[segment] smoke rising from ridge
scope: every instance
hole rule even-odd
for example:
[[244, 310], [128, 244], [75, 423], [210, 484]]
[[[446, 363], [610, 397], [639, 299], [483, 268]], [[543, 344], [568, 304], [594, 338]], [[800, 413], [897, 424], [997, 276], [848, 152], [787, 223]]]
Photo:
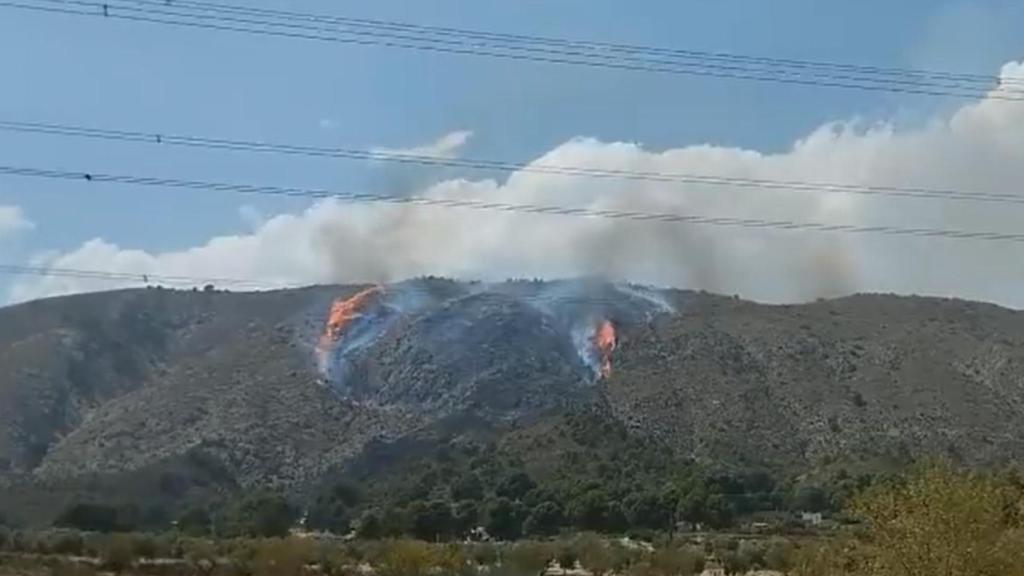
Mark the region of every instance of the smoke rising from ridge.
[[[875, 291], [956, 296], [1024, 307], [1024, 273], [1018, 265], [1024, 250], [1021, 244], [717, 227], [403, 205], [345, 204], [327, 199], [301, 213], [273, 216], [251, 234], [216, 238], [185, 251], [155, 253], [126, 249], [98, 239], [40, 263], [63, 267], [181, 275], [256, 278], [272, 283], [389, 282], [421, 274], [492, 280], [514, 277], [600, 276], [649, 284], [711, 290], [771, 302], [793, 302], [860, 291]], [[1024, 104], [988, 99], [966, 104], [950, 115], [913, 130], [848, 121], [826, 124], [777, 154], [703, 144], [655, 152], [633, 144], [574, 138], [536, 159], [535, 164], [633, 171], [700, 174], [759, 179], [951, 188], [983, 192], [1017, 193], [1024, 178]], [[521, 171], [503, 181], [451, 179], [430, 186], [416, 194], [441, 199], [468, 199], [500, 202], [841, 224], [1018, 232], [1024, 207], [1011, 205], [686, 184], [572, 177]], [[109, 287], [109, 283], [67, 278], [28, 278], [13, 286], [12, 300]], [[1024, 78], [1024, 63], [1010, 63], [1002, 71], [1003, 77]]]

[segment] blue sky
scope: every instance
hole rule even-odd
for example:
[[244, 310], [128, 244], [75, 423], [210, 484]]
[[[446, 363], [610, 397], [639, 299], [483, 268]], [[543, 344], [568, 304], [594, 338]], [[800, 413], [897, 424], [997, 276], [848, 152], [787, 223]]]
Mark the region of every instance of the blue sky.
[[[958, 103], [940, 99], [502, 61], [370, 47], [355, 47], [24, 12], [0, 7], [0, 64], [6, 72], [0, 91], [0, 118], [357, 148], [417, 146], [455, 130], [472, 130], [466, 156], [529, 161], [576, 136], [639, 143], [651, 151], [704, 143], [780, 152], [824, 122], [857, 117], [914, 126], [953, 110]], [[260, 0], [249, 5], [499, 31], [782, 57], [990, 73], [1024, 54], [1024, 3], [1005, 0], [976, 1], [866, 0], [857, 2], [696, 0], [647, 2], [463, 0], [345, 2]], [[147, 251], [182, 250], [220, 234], [242, 233], [251, 226], [238, 212], [244, 204], [265, 215], [304, 209], [303, 203], [200, 192], [174, 192], [2, 178], [0, 182], [0, 205], [19, 206], [36, 227], [0, 244], [3, 263], [22, 262], [41, 251], [69, 251], [92, 237]], [[403, 173], [346, 162], [193, 151], [0, 133], [0, 155], [4, 164], [280, 184], [376, 189], [408, 186]]]

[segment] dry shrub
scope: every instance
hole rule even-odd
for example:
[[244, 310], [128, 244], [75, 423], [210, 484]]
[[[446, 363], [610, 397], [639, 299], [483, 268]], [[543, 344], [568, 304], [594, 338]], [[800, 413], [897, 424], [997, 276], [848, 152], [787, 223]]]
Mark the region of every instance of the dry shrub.
[[854, 500], [851, 511], [865, 522], [867, 533], [863, 543], [865, 569], [882, 576], [895, 575], [942, 574], [952, 576], [1009, 576], [1020, 573], [1024, 564], [1024, 548], [1012, 544], [1019, 539], [1014, 525], [1017, 521], [1013, 509], [1022, 502], [1019, 490], [999, 477], [957, 470], [946, 464], [931, 464], [918, 469], [899, 482], [876, 485]]
[[378, 573], [382, 576], [426, 576], [435, 565], [435, 555], [429, 544], [421, 541], [409, 540], [397, 540], [388, 543], [382, 551], [376, 565]]
[[318, 557], [316, 544], [312, 540], [297, 538], [263, 540], [258, 546], [253, 561], [253, 576], [302, 576], [307, 566], [314, 562]]
[[537, 574], [546, 567], [556, 555], [555, 547], [549, 544], [540, 542], [524, 541], [511, 546], [508, 551], [504, 554], [503, 563], [516, 572], [527, 574]]
[[131, 568], [136, 558], [134, 540], [132, 536], [127, 534], [113, 534], [108, 537], [103, 547], [100, 551], [100, 559], [102, 567], [106, 570], [116, 573], [120, 573]]

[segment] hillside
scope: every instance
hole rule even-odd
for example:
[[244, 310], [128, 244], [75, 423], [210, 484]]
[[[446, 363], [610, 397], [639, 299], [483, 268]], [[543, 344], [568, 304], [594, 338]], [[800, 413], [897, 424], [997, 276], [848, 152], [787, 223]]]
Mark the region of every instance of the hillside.
[[[364, 287], [323, 287], [263, 293], [132, 290], [57, 298], [0, 309], [0, 480], [7, 488], [0, 506], [49, 512], [82, 491], [148, 494], [157, 489], [170, 500], [241, 487], [279, 487], [298, 495], [330, 477], [356, 470], [364, 477], [388, 477], [391, 463], [458, 438], [494, 445], [539, 476], [568, 448], [554, 431], [581, 411], [600, 415], [610, 432], [663, 448], [679, 458], [722, 470], [766, 469], [783, 477], [838, 469], [875, 470], [898, 466], [923, 456], [942, 456], [973, 465], [993, 465], [1024, 460], [1024, 325], [1023, 314], [987, 304], [928, 298], [866, 295], [794, 306], [770, 306], [702, 293], [652, 290], [593, 282], [469, 284], [430, 279], [385, 287], [332, 310], [332, 301], [357, 295]], [[599, 337], [603, 323], [615, 327], [613, 340], [602, 344]]]

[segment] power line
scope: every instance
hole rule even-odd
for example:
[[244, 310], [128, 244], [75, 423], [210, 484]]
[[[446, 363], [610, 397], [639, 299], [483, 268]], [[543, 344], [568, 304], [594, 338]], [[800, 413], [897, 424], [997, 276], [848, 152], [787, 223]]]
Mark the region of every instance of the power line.
[[[945, 71], [869, 66], [845, 63], [776, 58], [735, 54], [583, 40], [565, 39], [532, 35], [499, 33], [446, 27], [419, 25], [393, 21], [325, 15], [246, 7], [228, 4], [181, 0], [174, 0], [174, 6], [187, 6], [220, 12], [263, 15], [288, 20], [308, 21], [335, 24], [345, 24], [387, 29], [413, 30], [418, 32], [441, 35], [529, 42], [545, 45], [567, 46], [632, 54], [653, 54], [671, 56], [683, 59], [699, 59], [776, 65], [798, 68], [838, 70], [887, 76], [909, 76], [927, 78], [980, 82], [990, 86], [1000, 82], [1000, 77], [987, 74], [963, 73]], [[127, 0], [139, 4], [160, 4], [153, 0]]]
[[[310, 22], [333, 25], [327, 30], [357, 35], [368, 29], [384, 37], [403, 40], [426, 41], [465, 47], [467, 39], [473, 41], [473, 46], [531, 51], [543, 53], [659, 64], [677, 64], [697, 59], [701, 62], [728, 62], [715, 67], [726, 70], [749, 70], [752, 65], [772, 65], [776, 68], [759, 71], [787, 74], [796, 73], [842, 80], [878, 81], [873, 76], [890, 76], [888, 83], [918, 85], [929, 80], [933, 82], [952, 80], [973, 83], [983, 82], [985, 89], [998, 87], [999, 79], [991, 76], [969, 75], [923, 71], [915, 74], [909, 71], [866, 67], [826, 65], [806, 62], [783, 64], [780, 59], [727, 57], [694, 51], [680, 51], [583, 42], [523, 35], [514, 35], [449, 28], [414, 25], [400, 22], [327, 16], [190, 1], [175, 1], [174, 7], [224, 14], [269, 17], [274, 20], [245, 21], [240, 22], [280, 25], [321, 31], [325, 28], [305, 25], [294, 26], [276, 21], [282, 19], [286, 22]], [[165, 9], [168, 3], [157, 0], [118, 0], [126, 3]], [[933, 83], [939, 87], [976, 89], [980, 86]], [[84, 0], [43, 0], [45, 1], [92, 5], [98, 4]], [[863, 76], [838, 75], [837, 70], [847, 74], [852, 70]], [[179, 12], [160, 12], [164, 15], [184, 16]], [[347, 30], [337, 30], [337, 26], [346, 26]]]
[[[987, 88], [1011, 84], [1024, 84], [1024, 80], [1002, 79], [996, 75], [860, 65], [856, 64], [767, 57], [594, 41], [557, 38], [533, 35], [500, 33], [447, 27], [419, 25], [388, 20], [379, 20], [256, 8], [228, 4], [186, 0], [174, 0], [174, 7], [187, 7], [220, 13], [256, 15], [289, 21], [312, 22], [371, 29], [411, 31], [434, 36], [468, 38], [584, 49], [604, 54], [653, 55], [685, 61], [692, 60], [729, 62], [813, 71], [839, 71], [872, 76], [960, 81], [983, 84]], [[166, 6], [169, 2], [157, 0], [120, 0], [139, 5]]]
[[272, 186], [108, 174], [103, 173], [0, 166], [0, 174], [16, 176], [96, 183], [106, 183], [166, 188], [221, 191], [234, 193], [321, 199], [334, 199], [345, 202], [374, 203], [451, 208], [517, 213], [623, 220], [641, 222], [758, 229], [841, 233], [848, 234], [874, 234], [903, 237], [938, 238], [1000, 242], [1024, 242], [1024, 233], [1011, 233], [929, 228], [915, 228], [805, 222], [751, 218], [721, 217], [693, 214], [663, 213], [572, 207], [553, 205], [507, 203], [468, 199], [450, 199], [419, 196], [397, 196], [369, 193], [342, 192], [323, 189]]
[[32, 266], [9, 264], [0, 264], [0, 273], [15, 275], [31, 275], [88, 279], [137, 282], [147, 284], [194, 285], [214, 284], [256, 288], [274, 286], [274, 284], [262, 281], [232, 278], [214, 277], [204, 277], [109, 271], [101, 270], [86, 270], [74, 268]]
[[840, 193], [933, 200], [947, 200], [1017, 204], [1024, 204], [1024, 197], [1017, 194], [906, 186], [864, 185], [848, 183], [758, 179], [698, 174], [606, 169], [588, 167], [515, 162], [498, 160], [451, 158], [418, 154], [273, 143], [162, 133], [103, 129], [71, 125], [0, 120], [0, 131], [130, 142], [220, 150], [320, 157], [360, 161], [373, 161], [503, 172], [520, 172], [562, 176], [716, 186], [774, 190], [788, 190], [816, 193]]
[[[762, 70], [705, 62], [669, 62], [597, 53], [584, 53], [549, 47], [484, 44], [475, 39], [441, 41], [423, 36], [398, 35], [379, 31], [337, 30], [300, 24], [195, 12], [150, 9], [81, 0], [38, 0], [73, 8], [27, 4], [23, 2], [0, 1], [0, 6], [83, 16], [97, 16], [134, 21], [223, 31], [360, 45], [379, 46], [445, 53], [636, 71], [655, 72], [803, 85], [962, 98], [987, 98], [999, 100], [1024, 101], [1024, 91], [1010, 91], [999, 85], [987, 90], [982, 87], [944, 84], [925, 77], [913, 77], [908, 80], [844, 76], [837, 80], [793, 76], [793, 70]], [[145, 0], [127, 0], [139, 3]]]
[[[140, 272], [129, 272], [95, 269], [0, 264], [0, 274], [96, 280], [118, 283], [126, 282], [149, 286], [163, 285], [180, 286], [201, 286], [208, 285], [237, 287], [244, 290], [273, 290], [294, 289], [309, 285], [332, 286], [323, 284], [269, 282], [252, 279], [174, 275]], [[531, 282], [527, 280], [520, 281], [510, 280], [502, 284], [498, 283], [499, 289], [479, 290], [480, 283], [468, 282], [468, 292], [444, 300], [469, 297], [497, 298], [508, 297], [523, 301], [538, 303], [560, 303], [620, 305], [630, 300], [649, 300], [649, 295], [636, 291], [634, 286], [619, 299], [596, 293], [582, 295], [564, 294], [529, 294], [515, 291], [518, 284]], [[406, 295], [435, 296], [438, 291], [415, 283], [423, 279], [419, 278], [380, 286], [385, 295], [390, 291]], [[346, 285], [350, 287], [372, 285], [358, 282]]]

